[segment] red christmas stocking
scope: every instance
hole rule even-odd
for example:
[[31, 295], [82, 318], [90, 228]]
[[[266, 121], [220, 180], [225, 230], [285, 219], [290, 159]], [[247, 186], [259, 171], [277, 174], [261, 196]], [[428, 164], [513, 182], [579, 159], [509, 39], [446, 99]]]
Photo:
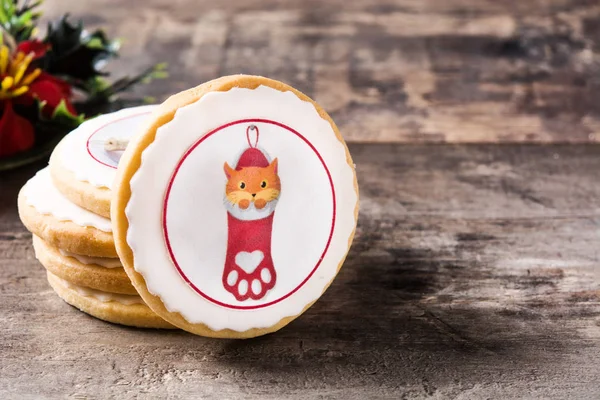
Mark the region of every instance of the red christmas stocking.
[[[257, 148], [259, 134], [257, 126], [250, 125], [246, 131], [249, 147], [241, 155], [234, 170], [225, 163], [224, 167], [228, 180], [226, 187], [226, 206], [228, 213], [228, 236], [227, 251], [222, 280], [225, 289], [234, 295], [239, 302], [249, 299], [257, 300], [263, 298], [267, 292], [274, 287], [277, 278], [271, 255], [271, 237], [275, 207], [279, 196], [280, 187], [276, 159], [271, 163], [263, 152]], [[253, 146], [250, 142], [250, 130], [256, 130], [256, 141]]]
[[228, 218], [228, 243], [223, 278], [223, 284], [227, 291], [233, 294], [239, 302], [250, 298], [256, 300], [261, 299], [267, 291], [274, 287], [276, 280], [276, 274], [271, 255], [271, 236], [274, 213], [267, 217], [262, 219], [245, 221], [237, 219], [229, 213]]

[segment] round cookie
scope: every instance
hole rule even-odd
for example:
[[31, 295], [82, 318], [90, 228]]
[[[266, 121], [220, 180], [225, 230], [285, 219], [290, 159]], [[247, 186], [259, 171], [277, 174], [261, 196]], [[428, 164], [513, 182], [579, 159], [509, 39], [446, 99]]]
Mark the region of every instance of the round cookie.
[[152, 105], [124, 109], [110, 114], [106, 114], [85, 122], [63, 138], [52, 154], [50, 161], [50, 170], [53, 181], [58, 190], [72, 202], [99, 215], [110, 218], [110, 211], [111, 189], [118, 164], [122, 151], [115, 149], [106, 149], [107, 140], [126, 141], [139, 129], [156, 106]]
[[44, 168], [28, 181], [21, 190], [18, 197], [18, 209], [21, 220], [28, 230], [51, 245], [69, 252], [96, 257], [118, 257], [114, 243], [111, 224], [110, 220], [86, 210], [72, 203], [61, 194], [53, 185], [48, 168]]
[[144, 328], [152, 328], [175, 329], [177, 328], [155, 314], [142, 300], [139, 296], [108, 293], [74, 285], [54, 275], [48, 270], [47, 278], [50, 285], [57, 294], [62, 299], [67, 303], [92, 316], [105, 321], [123, 325]]
[[36, 257], [45, 268], [53, 274], [73, 284], [107, 292], [133, 295], [137, 295], [137, 292], [131, 283], [118, 258], [104, 258], [83, 256], [68, 252], [54, 247], [45, 242], [37, 236], [33, 235], [33, 245]]
[[204, 336], [228, 338], [249, 338], [277, 331], [308, 309], [330, 285], [343, 263], [354, 236], [358, 212], [358, 188], [352, 159], [336, 126], [324, 110], [304, 94], [280, 82], [261, 77], [239, 75], [219, 78], [173, 96], [152, 113], [145, 131], [132, 138], [119, 164], [111, 207], [111, 214], [117, 250], [127, 273], [145, 302], [160, 316], [184, 330]]

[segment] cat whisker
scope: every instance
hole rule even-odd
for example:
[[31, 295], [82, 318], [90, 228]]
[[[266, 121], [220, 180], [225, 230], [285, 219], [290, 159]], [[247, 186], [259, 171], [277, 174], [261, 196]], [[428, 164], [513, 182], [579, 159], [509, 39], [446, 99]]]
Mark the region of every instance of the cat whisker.
[[223, 197], [223, 203], [226, 204], [234, 205], [236, 204], [236, 200], [231, 198], [233, 196], [227, 195]]

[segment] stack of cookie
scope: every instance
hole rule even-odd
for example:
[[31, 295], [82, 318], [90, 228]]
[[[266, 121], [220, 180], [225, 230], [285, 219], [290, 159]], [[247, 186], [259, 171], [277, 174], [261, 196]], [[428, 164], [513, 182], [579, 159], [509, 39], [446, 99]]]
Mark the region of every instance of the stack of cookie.
[[46, 268], [49, 284], [64, 301], [93, 316], [106, 321], [137, 327], [168, 328], [174, 327], [154, 313], [143, 301], [134, 288], [121, 264], [115, 248], [110, 217], [111, 189], [122, 148], [118, 145], [128, 139], [151, 112], [154, 105], [127, 109], [90, 120], [65, 137], [51, 156], [50, 166], [39, 171], [21, 190], [18, 201], [19, 212], [22, 222], [33, 235], [33, 245], [37, 259]]
[[41, 171], [26, 184], [19, 195], [19, 210], [23, 222], [32, 233], [36, 256], [47, 270], [49, 283], [63, 300], [85, 312], [106, 321], [139, 327], [178, 328], [203, 336], [226, 338], [249, 338], [277, 331], [307, 310], [333, 282], [348, 253], [355, 232], [358, 213], [358, 188], [354, 165], [344, 141], [333, 121], [317, 103], [288, 85], [262, 77], [237, 75], [219, 78], [173, 96], [156, 109], [149, 107], [128, 109], [93, 119], [66, 136], [53, 153], [49, 167]]

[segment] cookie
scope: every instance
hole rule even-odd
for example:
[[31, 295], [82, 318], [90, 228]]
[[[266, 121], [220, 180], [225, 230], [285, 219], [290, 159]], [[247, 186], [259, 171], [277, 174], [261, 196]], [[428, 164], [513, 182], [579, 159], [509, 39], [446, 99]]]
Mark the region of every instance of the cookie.
[[78, 285], [102, 291], [123, 294], [137, 295], [137, 291], [133, 287], [118, 258], [105, 258], [84, 256], [62, 250], [48, 244], [34, 234], [33, 239], [33, 245], [36, 257], [45, 268], [53, 274], [71, 283]]
[[358, 187], [353, 163], [344, 141], [333, 121], [317, 103], [287, 84], [261, 77], [239, 75], [219, 78], [173, 96], [155, 110], [148, 120], [147, 128], [132, 138], [119, 164], [111, 207], [111, 216], [117, 250], [127, 274], [145, 302], [161, 317], [184, 330], [203, 336], [230, 338], [249, 338], [277, 331], [308, 309], [330, 285], [341, 267], [353, 240], [358, 213]]
[[60, 278], [48, 271], [47, 278], [50, 285], [60, 298], [69, 304], [88, 314], [105, 321], [123, 325], [144, 328], [152, 328], [175, 329], [175, 327], [164, 320], [157, 315], [147, 306], [143, 302], [140, 296], [136, 295], [115, 294], [96, 290], [72, 284]]
[[64, 197], [52, 184], [49, 169], [45, 168], [32, 177], [21, 190], [18, 197], [19, 216], [28, 230], [52, 246], [62, 249], [69, 252], [94, 257], [118, 257], [113, 240], [111, 221], [82, 208], [74, 204]]
[[62, 194], [72, 202], [83, 208], [110, 219], [110, 209], [111, 189], [119, 160], [122, 154], [123, 148], [128, 140], [140, 127], [156, 106], [142, 106], [124, 109], [114, 113], [106, 114], [85, 122], [72, 132], [65, 136], [53, 153], [50, 160], [50, 170], [54, 184]]

